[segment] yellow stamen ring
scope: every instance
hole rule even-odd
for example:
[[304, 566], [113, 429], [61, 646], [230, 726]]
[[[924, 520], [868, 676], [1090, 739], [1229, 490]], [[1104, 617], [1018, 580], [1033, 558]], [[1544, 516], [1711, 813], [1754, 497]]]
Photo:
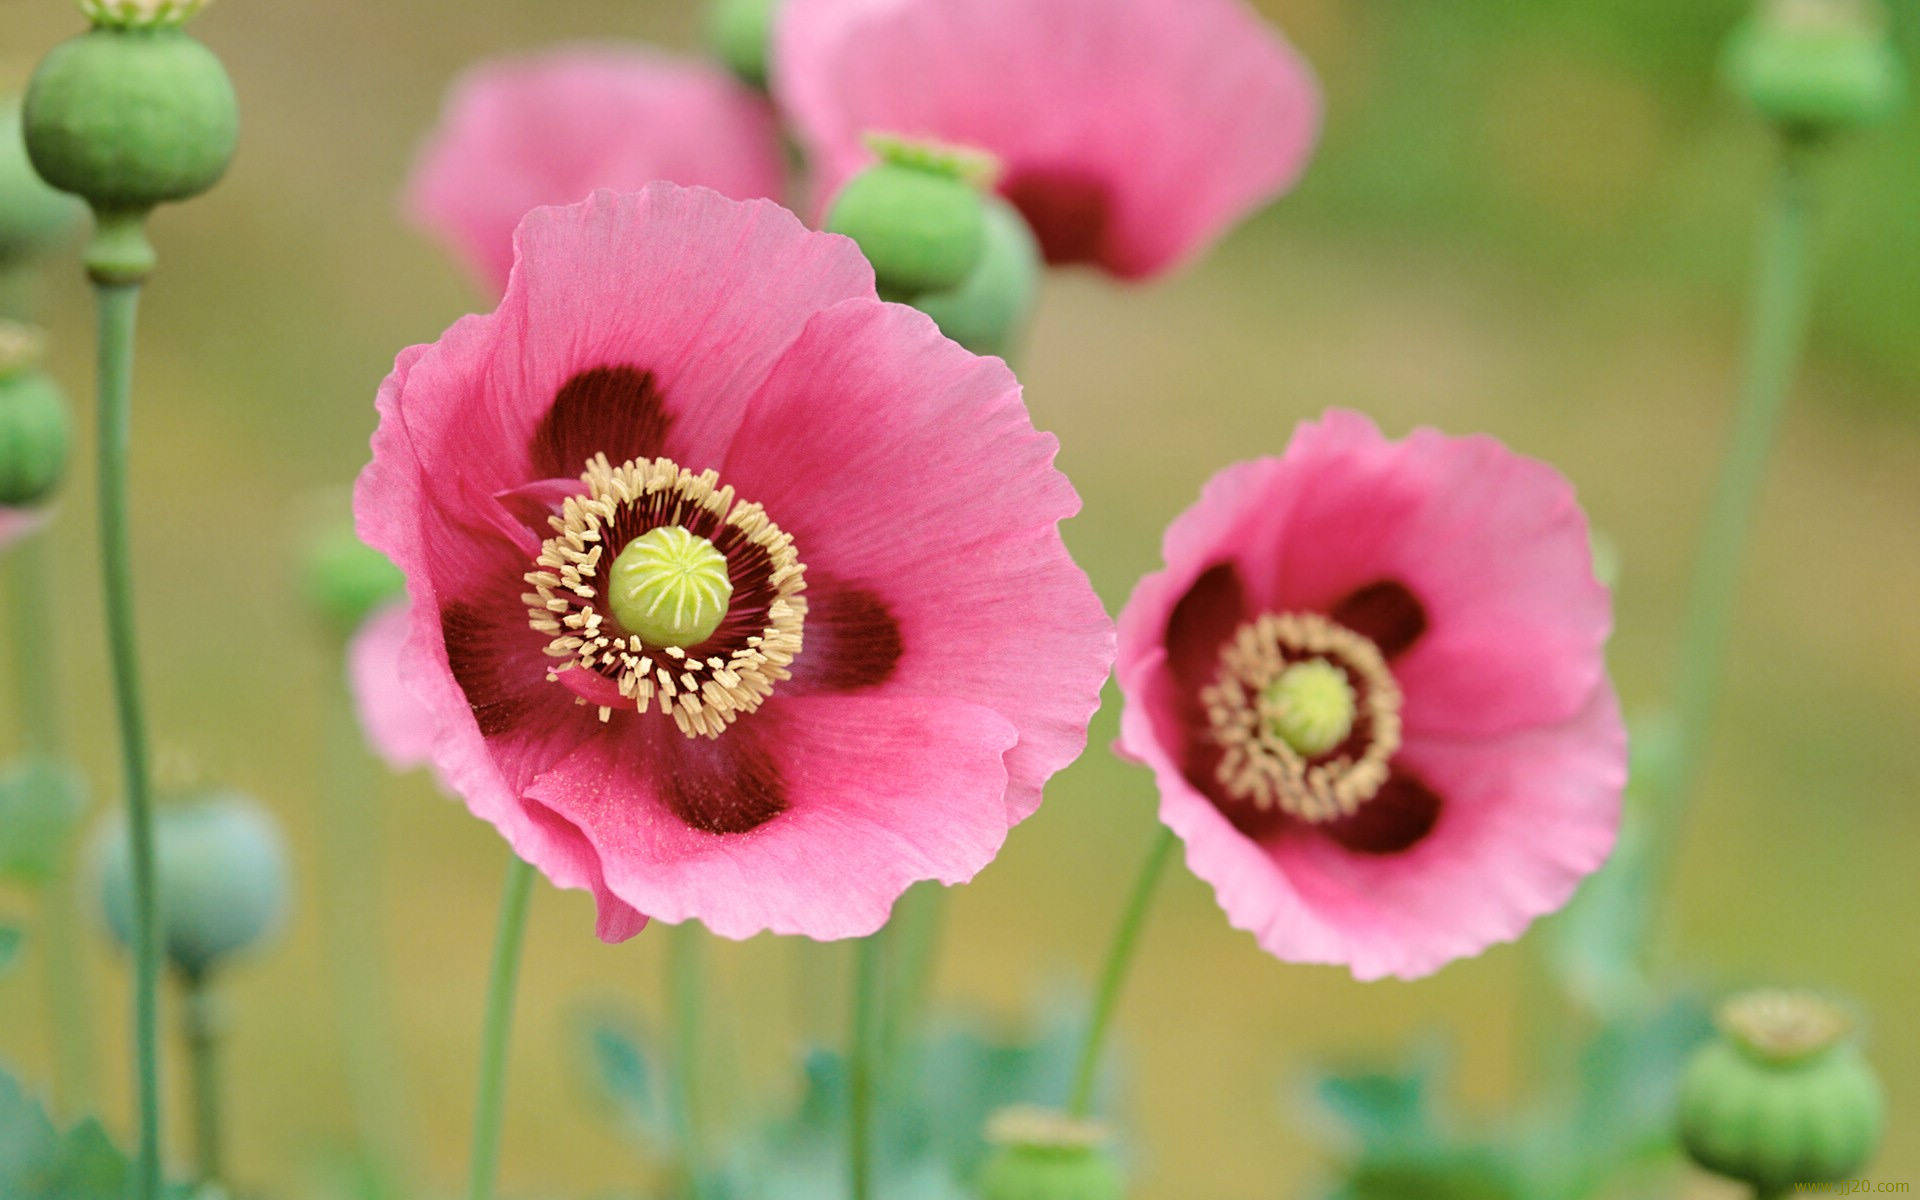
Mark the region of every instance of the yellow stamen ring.
[[[574, 687], [580, 704], [595, 703], [604, 722], [618, 706], [645, 714], [656, 701], [686, 735], [716, 737], [743, 714], [755, 711], [790, 674], [789, 668], [801, 649], [806, 608], [804, 570], [792, 538], [769, 519], [760, 505], [741, 500], [710, 470], [697, 475], [666, 458], [636, 460], [613, 468], [602, 454], [591, 461], [582, 477], [585, 493], [567, 498], [526, 582], [535, 590], [525, 595], [532, 627], [551, 638], [545, 654], [559, 661], [547, 678], [580, 668], [591, 676]], [[603, 593], [602, 564], [650, 531], [675, 525], [697, 536], [734, 564], [746, 556], [765, 563], [752, 580], [729, 578], [730, 609], [700, 645], [656, 644], [622, 626]], [[755, 596], [764, 598], [764, 611], [751, 626], [741, 624], [755, 617]]]
[[1352, 815], [1384, 785], [1401, 737], [1401, 691], [1374, 642], [1321, 615], [1308, 613], [1269, 614], [1242, 625], [1222, 650], [1214, 682], [1200, 692], [1212, 738], [1223, 751], [1215, 777], [1228, 794], [1264, 809], [1278, 808], [1299, 819], [1320, 824]]

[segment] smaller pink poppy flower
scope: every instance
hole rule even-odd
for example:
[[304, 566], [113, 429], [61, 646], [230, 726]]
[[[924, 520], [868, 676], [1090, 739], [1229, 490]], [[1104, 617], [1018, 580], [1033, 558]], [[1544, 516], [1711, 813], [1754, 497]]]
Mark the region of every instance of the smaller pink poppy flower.
[[1250, 212], [1288, 189], [1302, 173], [1318, 135], [1321, 100], [1310, 67], [1242, 0], [788, 0], [776, 31], [775, 90], [816, 161], [823, 196], [871, 161], [863, 136], [880, 132], [975, 147], [1002, 160], [1001, 192], [1027, 217], [1050, 263], [1092, 263], [1124, 279], [1155, 277], [1192, 258]]
[[35, 531], [47, 518], [47, 510], [39, 507], [23, 508], [0, 506], [0, 550]]
[[443, 240], [494, 293], [504, 289], [513, 259], [512, 236], [522, 217], [537, 206], [578, 202], [600, 187], [629, 192], [657, 180], [712, 188], [735, 199], [779, 198], [784, 188], [785, 165], [776, 121], [766, 100], [714, 65], [674, 59], [641, 47], [577, 46], [484, 63], [471, 70], [451, 91], [439, 126], [424, 148], [406, 191], [404, 205], [414, 223]]
[[1121, 617], [1119, 679], [1125, 699], [1120, 752], [1153, 768], [1161, 794], [1160, 819], [1185, 840], [1190, 869], [1211, 883], [1231, 921], [1285, 961], [1347, 964], [1358, 978], [1416, 977], [1520, 934], [1534, 918], [1559, 908], [1613, 847], [1626, 771], [1626, 736], [1602, 655], [1611, 625], [1611, 597], [1593, 574], [1588, 525], [1567, 480], [1546, 464], [1514, 454], [1489, 437], [1452, 438], [1424, 429], [1396, 443], [1360, 415], [1336, 410], [1300, 428], [1283, 456], [1242, 463], [1220, 473], [1165, 535], [1165, 569], [1142, 580]]
[[784, 208], [661, 183], [529, 214], [516, 236], [516, 264], [498, 310], [458, 321], [437, 343], [404, 351], [381, 390], [373, 456], [355, 490], [359, 534], [408, 577], [406, 610], [374, 618], [354, 646], [352, 675], [377, 748], [403, 764], [426, 758], [441, 781], [556, 884], [595, 892], [603, 939], [631, 937], [648, 919], [699, 920], [724, 937], [770, 930], [827, 939], [870, 934], [912, 882], [968, 880], [1040, 802], [1044, 782], [1081, 753], [1113, 652], [1113, 626], [1058, 533], [1079, 500], [1053, 463], [1057, 442], [1033, 429], [1012, 372], [945, 339], [925, 314], [877, 300], [871, 269], [849, 239], [808, 231]]

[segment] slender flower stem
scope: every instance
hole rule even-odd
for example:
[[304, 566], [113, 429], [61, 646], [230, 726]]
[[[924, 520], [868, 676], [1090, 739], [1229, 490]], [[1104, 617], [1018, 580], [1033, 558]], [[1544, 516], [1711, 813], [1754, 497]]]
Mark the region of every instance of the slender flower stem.
[[107, 632], [119, 726], [134, 898], [134, 1005], [139, 1114], [139, 1151], [134, 1193], [137, 1200], [157, 1200], [161, 1186], [161, 1102], [158, 1023], [160, 947], [147, 740], [138, 668], [128, 515], [128, 465], [131, 435], [131, 384], [139, 283], [95, 282], [98, 311], [99, 472], [98, 477], [99, 515]]
[[499, 1160], [499, 1147], [504, 1111], [507, 1052], [527, 913], [536, 872], [516, 855], [510, 861], [500, 909], [482, 1038], [478, 1089], [471, 1159], [469, 1200], [493, 1200]]
[[[12, 553], [11, 594], [15, 648], [13, 667], [25, 747], [43, 768], [65, 770], [66, 754], [58, 671], [53, 659], [53, 616], [48, 598], [52, 575], [46, 535], [37, 533], [25, 538]], [[42, 889], [51, 1023], [55, 1040], [55, 1095], [68, 1114], [92, 1111], [93, 1062], [86, 977], [79, 952], [80, 934], [73, 874], [73, 846], [63, 848], [62, 866]]]
[[1108, 1032], [1154, 896], [1177, 844], [1176, 834], [1163, 826], [1144, 863], [1111, 944], [1078, 1065], [1069, 1110], [1075, 1117], [1085, 1117], [1090, 1111], [1102, 1046]]
[[1784, 141], [1761, 236], [1750, 332], [1737, 415], [1703, 533], [1686, 611], [1674, 705], [1676, 746], [1662, 778], [1654, 781], [1665, 831], [1656, 843], [1669, 858], [1678, 841], [1686, 800], [1696, 784], [1705, 742], [1715, 714], [1734, 607], [1752, 519], [1805, 338], [1809, 305], [1811, 189], [1807, 144]]
[[891, 965], [882, 1014], [880, 1039], [882, 1074], [889, 1074], [903, 1049], [909, 1045], [925, 1011], [936, 965], [949, 891], [934, 881], [912, 887], [900, 900], [888, 927], [891, 940]]
[[879, 1027], [885, 977], [888, 931], [884, 928], [856, 944], [849, 1058], [849, 1148], [850, 1194], [853, 1200], [870, 1200], [873, 1195], [873, 1115], [880, 1033]]
[[667, 969], [675, 1052], [675, 1088], [673, 1100], [673, 1118], [682, 1149], [682, 1171], [689, 1200], [705, 1200], [706, 1169], [702, 1090], [700, 1084], [701, 1011], [705, 998], [702, 930], [690, 920], [672, 928], [669, 936]]
[[219, 1065], [219, 1043], [223, 1029], [218, 997], [208, 973], [196, 972], [182, 975], [185, 998], [182, 1029], [189, 1055], [190, 1079], [195, 1116], [196, 1180], [203, 1186], [217, 1184], [224, 1176]]

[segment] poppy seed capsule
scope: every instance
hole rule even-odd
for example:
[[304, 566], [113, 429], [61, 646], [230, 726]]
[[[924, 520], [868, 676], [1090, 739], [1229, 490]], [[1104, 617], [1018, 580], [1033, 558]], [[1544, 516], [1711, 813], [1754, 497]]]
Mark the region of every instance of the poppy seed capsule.
[[1125, 1182], [1118, 1167], [1104, 1147], [1107, 1137], [1105, 1127], [1051, 1111], [1031, 1108], [1012, 1108], [997, 1113], [990, 1122], [986, 1137], [997, 1147], [982, 1169], [978, 1184], [982, 1200], [1122, 1200]]
[[1013, 206], [995, 195], [985, 197], [985, 246], [979, 261], [964, 283], [952, 290], [916, 296], [913, 305], [933, 318], [946, 336], [977, 354], [1008, 358], [1016, 351], [1032, 308], [1041, 266], [1039, 246], [1025, 220]]
[[1903, 70], [1888, 33], [1886, 17], [1873, 0], [1765, 0], [1752, 17], [1737, 30], [1727, 48], [1724, 70], [1733, 88], [1765, 116], [1792, 134], [1806, 136], [1854, 128], [1884, 121], [1896, 111], [1904, 93]]
[[[233, 955], [256, 946], [281, 926], [287, 905], [288, 874], [282, 838], [274, 821], [251, 800], [235, 792], [215, 791], [157, 809], [154, 814], [156, 861], [162, 943], [169, 962], [184, 974], [202, 976]], [[94, 849], [99, 895], [109, 929], [123, 945], [131, 944], [134, 908], [130, 858], [124, 821], [109, 825]]]
[[773, 27], [782, 0], [714, 0], [709, 13], [708, 37], [713, 53], [736, 77], [753, 88], [765, 90], [769, 79], [769, 51]]
[[876, 135], [867, 141], [880, 160], [855, 176], [843, 187], [827, 215], [826, 230], [853, 238], [873, 266], [882, 298], [907, 301], [929, 292], [942, 292], [961, 287], [979, 264], [987, 246], [986, 205], [980, 189], [996, 172], [991, 159], [974, 152]]
[[1686, 1070], [1679, 1103], [1680, 1136], [1689, 1155], [1705, 1169], [1768, 1190], [1785, 1190], [1797, 1183], [1834, 1181], [1852, 1176], [1869, 1161], [1883, 1130], [1883, 1103], [1880, 1086], [1850, 1034], [1850, 1021], [1837, 1007], [1812, 995], [1759, 991], [1731, 1000], [1718, 1015], [1719, 1037], [1697, 1052]]
[[24, 102], [24, 129], [28, 152], [37, 171], [51, 186], [86, 199], [99, 215], [139, 216], [161, 203], [187, 199], [206, 191], [222, 177], [234, 153], [238, 128], [237, 101], [225, 69], [214, 54], [175, 25], [133, 27], [101, 25], [54, 48], [37, 67]]
[[38, 368], [38, 334], [24, 327], [0, 320], [0, 506], [25, 507], [46, 500], [64, 476], [70, 441], [70, 424], [65, 398], [53, 380]]

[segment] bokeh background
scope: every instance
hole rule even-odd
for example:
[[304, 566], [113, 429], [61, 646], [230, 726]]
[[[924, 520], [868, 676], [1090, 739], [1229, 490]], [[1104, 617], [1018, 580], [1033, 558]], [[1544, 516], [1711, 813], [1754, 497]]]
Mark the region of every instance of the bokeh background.
[[[1156, 560], [1159, 530], [1228, 459], [1281, 447], [1295, 422], [1332, 404], [1370, 411], [1390, 430], [1488, 431], [1565, 469], [1622, 563], [1613, 664], [1631, 710], [1654, 708], [1670, 680], [1687, 561], [1727, 422], [1766, 136], [1716, 85], [1716, 49], [1745, 0], [1262, 0], [1322, 73], [1330, 102], [1325, 144], [1301, 188], [1174, 282], [1138, 290], [1071, 273], [1050, 278], [1022, 372], [1037, 423], [1056, 432], [1087, 507], [1067, 535], [1111, 607]], [[395, 194], [451, 76], [478, 57], [578, 38], [641, 39], [692, 50], [699, 16], [689, 0], [227, 0], [197, 26], [232, 68], [247, 119], [239, 161], [217, 192], [154, 223], [163, 266], [146, 300], [137, 397], [137, 555], [151, 711], [169, 778], [228, 782], [259, 795], [291, 831], [301, 901], [284, 947], [236, 971], [231, 1089], [235, 1178], [298, 1197], [351, 1128], [313, 887], [324, 713], [341, 668], [291, 588], [292, 567], [316, 492], [348, 482], [365, 459], [375, 389], [399, 347], [428, 339], [480, 301], [438, 251], [399, 222]], [[1708, 988], [1763, 980], [1819, 984], [1860, 1001], [1892, 1101], [1891, 1133], [1872, 1177], [1920, 1181], [1920, 1045], [1913, 1028], [1920, 913], [1920, 553], [1920, 119], [1909, 117], [1830, 156], [1813, 355], [1787, 424], [1741, 600], [1727, 702], [1663, 916], [1674, 974]], [[1302, 1194], [1324, 1162], [1297, 1097], [1310, 1066], [1390, 1054], [1436, 1034], [1455, 1045], [1459, 1102], [1471, 1113], [1506, 1112], [1521, 1082], [1519, 1045], [1541, 995], [1512, 946], [1413, 984], [1356, 985], [1342, 971], [1280, 965], [1223, 922], [1205, 886], [1181, 874], [1165, 893], [1119, 1026], [1144, 1200], [1245, 1200]], [[1154, 824], [1149, 778], [1111, 760], [1112, 703], [1095, 724], [1093, 747], [976, 883], [955, 896], [937, 983], [942, 1004], [1015, 1025], [1045, 997], [1084, 988]], [[381, 891], [408, 1110], [402, 1132], [443, 1186], [461, 1177], [484, 974], [504, 853], [498, 838], [418, 776], [379, 785], [388, 856], [358, 882]], [[514, 1195], [580, 1195], [629, 1185], [651, 1174], [583, 1089], [565, 1025], [574, 1005], [609, 1002], [658, 1021], [663, 935], [608, 949], [594, 941], [584, 895], [538, 892], [514, 1050], [504, 1180]], [[715, 1107], [790, 1084], [801, 1038], [839, 1035], [839, 997], [797, 990], [795, 946], [767, 937], [713, 948], [715, 1062], [737, 1080]], [[98, 794], [111, 795], [114, 766], [93, 551], [90, 454], [82, 447], [53, 538], [68, 720]], [[0, 90], [18, 89], [39, 53], [80, 26], [62, 0], [0, 0]], [[49, 289], [55, 369], [90, 416], [89, 305], [76, 268]], [[102, 946], [91, 963], [109, 1114], [126, 1113], [124, 964]], [[41, 993], [29, 972], [0, 986], [0, 1056], [41, 1077], [49, 1066]], [[1894, 14], [1912, 62], [1920, 24], [1905, 3]]]

